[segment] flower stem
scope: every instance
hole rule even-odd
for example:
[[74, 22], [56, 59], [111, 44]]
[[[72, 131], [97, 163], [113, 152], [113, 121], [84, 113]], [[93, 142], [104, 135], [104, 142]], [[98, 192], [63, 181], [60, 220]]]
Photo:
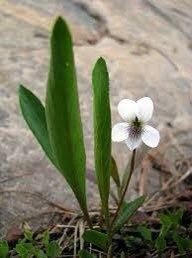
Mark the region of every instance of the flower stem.
[[126, 184], [121, 196], [117, 209], [111, 224], [111, 229], [118, 215], [120, 210], [126, 194], [130, 181], [132, 175], [134, 170], [135, 164], [136, 150], [137, 149], [133, 150], [131, 160], [130, 169], [129, 176], [128, 176]]

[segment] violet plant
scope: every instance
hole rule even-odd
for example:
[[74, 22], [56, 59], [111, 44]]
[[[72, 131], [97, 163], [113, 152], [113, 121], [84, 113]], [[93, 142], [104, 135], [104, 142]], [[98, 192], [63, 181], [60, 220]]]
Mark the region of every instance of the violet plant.
[[[112, 257], [112, 250], [113, 236], [134, 214], [145, 201], [145, 195], [127, 203], [125, 200], [125, 195], [132, 175], [134, 170], [136, 149], [142, 141], [151, 147], [157, 147], [159, 140], [159, 134], [157, 130], [147, 125], [146, 122], [151, 118], [153, 110], [153, 104], [151, 99], [147, 98], [143, 98], [136, 102], [129, 100], [122, 100], [118, 107], [119, 113], [126, 122], [117, 124], [111, 129], [111, 116], [109, 94], [109, 77], [106, 64], [104, 58], [99, 58], [94, 67], [92, 75], [94, 131], [94, 145], [95, 169], [101, 202], [101, 212], [104, 219], [103, 231], [94, 229], [87, 205], [86, 186], [86, 157], [80, 113], [76, 74], [71, 34], [65, 21], [60, 17], [58, 17], [53, 28], [50, 42], [51, 48], [51, 52], [48, 81], [47, 83], [45, 107], [41, 102], [31, 91], [21, 85], [19, 89], [19, 97], [21, 110], [24, 118], [37, 140], [52, 163], [56, 168], [64, 177], [71, 188], [77, 200], [89, 228], [84, 234], [84, 239], [89, 242], [104, 250], [108, 257]], [[130, 164], [130, 168], [125, 185], [122, 185], [115, 160], [111, 156], [111, 139], [118, 142], [125, 140], [128, 146], [132, 151], [132, 156]], [[111, 214], [109, 208], [110, 182], [112, 176], [118, 188], [119, 200], [115, 214]], [[80, 253], [80, 257], [91, 257], [83, 249]]]

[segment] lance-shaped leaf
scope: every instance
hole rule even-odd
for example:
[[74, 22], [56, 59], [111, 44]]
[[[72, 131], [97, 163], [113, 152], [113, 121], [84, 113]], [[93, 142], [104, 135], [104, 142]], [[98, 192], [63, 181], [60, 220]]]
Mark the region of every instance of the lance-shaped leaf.
[[97, 181], [99, 189], [102, 205], [103, 210], [107, 224], [109, 224], [108, 204], [110, 183], [110, 172], [111, 150], [111, 115], [109, 97], [109, 78], [107, 68], [104, 59], [99, 58], [95, 65], [92, 75], [93, 93], [93, 98], [94, 120], [94, 146], [95, 164], [95, 168], [97, 177]]
[[92, 230], [87, 230], [83, 235], [83, 239], [86, 241], [91, 243], [92, 244], [93, 244], [98, 247], [104, 250], [106, 250], [107, 246], [108, 240], [107, 234], [99, 232], [100, 231]]
[[50, 144], [48, 134], [44, 107], [41, 102], [31, 91], [24, 87], [24, 86], [20, 85], [19, 90], [19, 98], [21, 110], [24, 118], [37, 140], [42, 147], [48, 157], [56, 167], [56, 162], [55, 162], [52, 154], [52, 150]]
[[59, 167], [62, 173], [71, 187], [81, 207], [85, 212], [86, 208], [85, 179], [86, 163], [86, 159], [83, 138], [83, 134], [80, 113], [78, 94], [77, 88], [76, 75], [72, 45], [72, 39], [67, 25], [61, 17], [58, 17], [53, 28], [51, 39], [51, 53], [49, 75], [46, 96], [46, 117], [50, 142], [53, 153]]
[[124, 202], [121, 209], [120, 210], [117, 218], [114, 223], [113, 227], [113, 231], [117, 231], [117, 230], [121, 229], [121, 228], [135, 213], [138, 209], [144, 202], [146, 198], [145, 196], [141, 196], [132, 201], [128, 203]]

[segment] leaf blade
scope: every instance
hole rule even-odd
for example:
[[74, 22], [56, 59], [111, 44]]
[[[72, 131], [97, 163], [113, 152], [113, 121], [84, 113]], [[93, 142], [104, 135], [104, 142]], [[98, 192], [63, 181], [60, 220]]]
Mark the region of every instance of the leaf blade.
[[71, 34], [65, 21], [60, 17], [58, 17], [53, 28], [51, 39], [51, 54], [49, 74], [46, 96], [46, 116], [50, 141], [53, 152], [62, 173], [72, 189], [82, 209], [87, 211], [85, 188], [85, 164], [86, 160], [81, 120], [80, 115], [79, 102], [77, 89], [76, 74], [73, 54]]
[[91, 243], [100, 248], [104, 250], [106, 250], [108, 241], [108, 238], [106, 234], [95, 230], [88, 230], [84, 232], [83, 236], [84, 240]]
[[21, 111], [24, 118], [30, 129], [50, 160], [51, 160], [54, 165], [56, 165], [52, 152], [52, 151], [49, 140], [48, 134], [44, 107], [39, 99], [29, 90], [22, 85], [20, 85], [19, 90], [19, 99]]
[[109, 98], [109, 78], [106, 64], [104, 59], [99, 58], [96, 63], [93, 70], [92, 75], [93, 97], [93, 105], [94, 113], [93, 111], [94, 119], [94, 145], [95, 167], [96, 173], [99, 190], [102, 204], [102, 208], [105, 216], [106, 222], [109, 226], [109, 217], [108, 204], [110, 184], [110, 173], [111, 151], [111, 114]]
[[128, 203], [124, 203], [122, 206], [122, 207], [119, 212], [119, 214], [117, 218], [114, 223], [113, 227], [113, 231], [116, 231], [120, 229], [126, 222], [127, 221], [132, 217], [137, 210], [144, 202], [146, 197], [145, 196], [141, 196]]
[[165, 237], [161, 235], [159, 235], [155, 241], [155, 248], [157, 249], [158, 253], [162, 253], [166, 247], [167, 244], [166, 241]]

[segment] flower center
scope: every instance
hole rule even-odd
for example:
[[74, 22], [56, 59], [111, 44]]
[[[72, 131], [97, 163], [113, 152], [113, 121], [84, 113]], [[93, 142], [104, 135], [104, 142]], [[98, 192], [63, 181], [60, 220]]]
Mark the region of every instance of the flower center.
[[136, 116], [135, 120], [132, 121], [130, 126], [129, 129], [129, 136], [132, 138], [136, 139], [140, 137], [142, 133], [142, 123]]

